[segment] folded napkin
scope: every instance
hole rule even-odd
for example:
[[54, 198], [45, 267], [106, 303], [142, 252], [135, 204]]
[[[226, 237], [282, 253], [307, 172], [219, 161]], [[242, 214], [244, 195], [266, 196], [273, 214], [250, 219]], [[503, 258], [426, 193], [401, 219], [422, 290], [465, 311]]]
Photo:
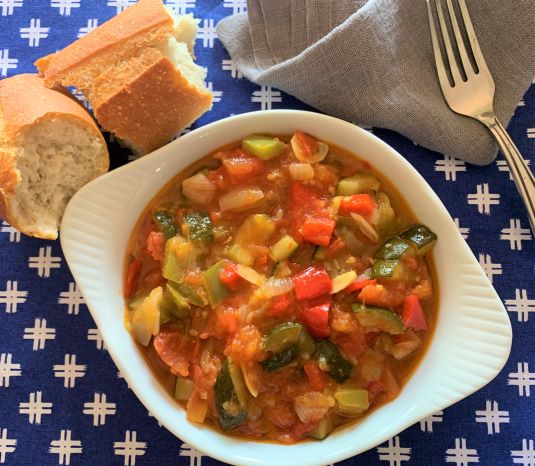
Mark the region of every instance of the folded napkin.
[[[222, 20], [217, 27], [218, 36], [244, 76], [256, 83], [276, 87], [324, 112], [356, 123], [391, 129], [430, 149], [480, 165], [490, 163], [496, 156], [497, 146], [487, 129], [479, 122], [453, 113], [444, 101], [437, 78], [431, 44], [425, 0], [247, 0], [247, 13], [237, 14]], [[483, 53], [496, 85], [495, 110], [502, 123], [507, 124], [520, 100], [535, 76], [535, 0], [466, 0]]]

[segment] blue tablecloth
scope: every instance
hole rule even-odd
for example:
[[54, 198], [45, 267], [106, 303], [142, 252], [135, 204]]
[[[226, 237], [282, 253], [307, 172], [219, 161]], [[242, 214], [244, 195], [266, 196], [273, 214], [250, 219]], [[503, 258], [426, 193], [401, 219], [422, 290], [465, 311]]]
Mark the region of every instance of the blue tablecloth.
[[[0, 226], [0, 464], [17, 465], [175, 465], [204, 466], [218, 464], [162, 429], [134, 396], [112, 362], [66, 264], [59, 242], [47, 242], [22, 236], [4, 222]], [[491, 165], [480, 169], [429, 151], [389, 131], [374, 128], [369, 130], [401, 152], [434, 187], [504, 302], [513, 325], [514, 341], [511, 356], [503, 371], [488, 386], [463, 401], [415, 425], [379, 447], [339, 464], [398, 466], [452, 464], [457, 466], [517, 464], [535, 466], [535, 246], [524, 210], [501, 156]], [[33, 60], [61, 48], [131, 4], [133, 0], [0, 0], [0, 78], [34, 70]], [[307, 108], [301, 102], [276, 90], [251, 84], [242, 78], [215, 35], [215, 25], [224, 16], [245, 10], [246, 0], [166, 0], [178, 13], [193, 12], [201, 21], [196, 48], [199, 63], [208, 67], [208, 82], [215, 95], [214, 110], [202, 117], [194, 127], [241, 112], [279, 108]], [[535, 85], [517, 106], [509, 131], [524, 156], [535, 164]], [[113, 167], [128, 161], [127, 151], [114, 148]]]

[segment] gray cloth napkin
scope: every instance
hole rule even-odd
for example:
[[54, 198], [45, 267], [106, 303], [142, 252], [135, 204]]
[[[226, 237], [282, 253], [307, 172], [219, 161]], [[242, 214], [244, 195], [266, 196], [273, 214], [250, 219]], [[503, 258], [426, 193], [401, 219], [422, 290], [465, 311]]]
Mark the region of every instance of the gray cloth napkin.
[[[276, 87], [324, 112], [356, 123], [395, 130], [423, 146], [479, 165], [490, 163], [496, 156], [497, 146], [487, 129], [476, 121], [453, 113], [444, 101], [437, 79], [431, 45], [425, 0], [247, 0], [247, 13], [237, 14], [222, 20], [217, 27], [218, 36], [244, 76], [256, 83]], [[535, 0], [466, 0], [483, 53], [496, 85], [495, 111], [502, 122], [507, 124], [520, 100], [535, 76]]]

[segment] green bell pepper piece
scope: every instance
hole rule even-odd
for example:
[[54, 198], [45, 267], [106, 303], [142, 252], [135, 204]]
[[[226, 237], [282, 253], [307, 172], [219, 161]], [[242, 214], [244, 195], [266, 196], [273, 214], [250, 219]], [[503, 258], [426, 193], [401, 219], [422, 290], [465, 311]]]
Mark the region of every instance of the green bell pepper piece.
[[210, 218], [208, 214], [203, 212], [190, 212], [185, 215], [185, 221], [188, 227], [189, 233], [189, 238], [194, 241], [205, 241], [210, 242], [214, 240], [213, 227]]
[[219, 276], [220, 272], [225, 266], [225, 260], [220, 260], [205, 271], [203, 273], [203, 278], [204, 286], [208, 294], [210, 305], [214, 308], [220, 304], [230, 294], [228, 288], [220, 281]]
[[170, 239], [177, 234], [177, 231], [173, 215], [166, 211], [160, 211], [153, 214], [153, 218], [158, 225], [166, 240]]

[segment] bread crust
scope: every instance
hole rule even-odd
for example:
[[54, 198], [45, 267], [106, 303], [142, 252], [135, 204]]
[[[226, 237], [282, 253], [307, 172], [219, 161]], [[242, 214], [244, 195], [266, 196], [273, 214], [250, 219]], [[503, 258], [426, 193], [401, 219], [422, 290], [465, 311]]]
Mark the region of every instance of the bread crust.
[[12, 207], [12, 200], [21, 181], [20, 173], [16, 165], [16, 151], [26, 130], [43, 120], [64, 119], [70, 120], [90, 130], [94, 136], [101, 140], [102, 145], [100, 173], [105, 173], [109, 167], [109, 158], [105, 141], [96, 124], [92, 118], [79, 102], [64, 89], [53, 90], [46, 87], [43, 79], [34, 74], [21, 74], [0, 81], [0, 216], [24, 234], [45, 239], [57, 239], [57, 231], [54, 235], [47, 231], [32, 229], [24, 224], [24, 219], [17, 217]]
[[111, 64], [116, 63], [138, 53], [139, 49], [145, 46], [158, 44], [166, 40], [173, 28], [173, 21], [164, 6], [161, 0], [139, 0], [139, 2], [101, 25], [96, 29], [54, 54], [49, 55], [37, 60], [35, 64], [49, 87], [59, 84], [66, 86], [71, 85], [85, 91], [93, 79]]
[[128, 143], [140, 154], [147, 153], [165, 144], [182, 128], [186, 127], [211, 108], [213, 96], [208, 90], [201, 90], [190, 83], [168, 58], [158, 53], [151, 54], [147, 53], [142, 60], [152, 62], [136, 72], [132, 70], [129, 79], [112, 94], [103, 95], [94, 107], [94, 113], [101, 125], [111, 131], [120, 139]]

